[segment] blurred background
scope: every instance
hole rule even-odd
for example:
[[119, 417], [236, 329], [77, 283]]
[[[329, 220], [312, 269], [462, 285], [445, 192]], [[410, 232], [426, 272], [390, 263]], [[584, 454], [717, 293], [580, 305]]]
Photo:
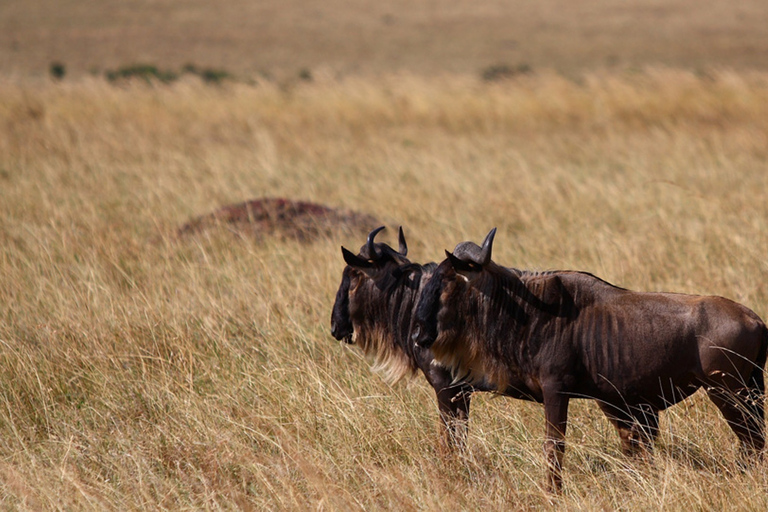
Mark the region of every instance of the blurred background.
[[507, 68], [511, 70], [552, 69], [565, 74], [604, 68], [639, 68], [650, 64], [697, 69], [716, 67], [759, 69], [768, 68], [768, 4], [761, 0], [743, 0], [735, 3], [712, 0], [585, 0], [575, 1], [553, 0], [418, 1], [330, 0], [233, 0], [225, 2], [164, 0], [29, 0], [0, 2], [0, 73], [24, 76], [46, 76], [53, 61], [63, 64], [70, 76], [98, 73], [134, 64], [147, 64], [174, 71], [187, 66], [219, 69], [242, 77], [265, 76], [280, 78], [321, 71], [337, 75], [407, 72], [429, 75], [446, 72], [475, 74]]

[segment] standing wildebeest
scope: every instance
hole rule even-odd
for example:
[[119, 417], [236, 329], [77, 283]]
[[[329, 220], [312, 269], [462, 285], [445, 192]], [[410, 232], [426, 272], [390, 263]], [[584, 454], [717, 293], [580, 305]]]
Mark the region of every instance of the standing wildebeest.
[[686, 398], [703, 386], [738, 438], [745, 458], [759, 455], [764, 446], [764, 368], [768, 343], [768, 330], [760, 318], [748, 308], [724, 298], [665, 293], [642, 293], [619, 288], [588, 273], [571, 271], [536, 273], [501, 267], [490, 259], [495, 228], [487, 235], [482, 248], [471, 242], [462, 243], [439, 265], [425, 287], [417, 310], [412, 337], [418, 346], [431, 349], [435, 358], [469, 383], [481, 379], [503, 389], [509, 382], [524, 382], [529, 394], [544, 405], [546, 428], [545, 452], [549, 469], [549, 489], [556, 490], [562, 486], [561, 468], [569, 398], [594, 398], [620, 433], [624, 452], [648, 451], [658, 430], [658, 412]]
[[[376, 366], [383, 370], [387, 380], [392, 381], [421, 370], [436, 394], [441, 422], [441, 442], [443, 449], [450, 450], [465, 443], [471, 396], [472, 391], [492, 391], [498, 389], [479, 380], [472, 386], [455, 380], [448, 369], [435, 363], [431, 351], [415, 346], [410, 337], [414, 313], [423, 287], [437, 266], [434, 262], [423, 266], [413, 263], [406, 258], [407, 247], [401, 227], [399, 234], [399, 252], [384, 243], [374, 243], [375, 235], [384, 228], [380, 227], [370, 233], [357, 256], [342, 247], [343, 256], [347, 264], [336, 297], [331, 320], [331, 332], [336, 339], [359, 345], [365, 354], [374, 358]], [[515, 398], [531, 400], [522, 384], [511, 381], [502, 394]]]
[[375, 235], [385, 227], [372, 230], [357, 256], [342, 247], [343, 256], [346, 263], [332, 312], [331, 331], [335, 339], [359, 345], [365, 354], [373, 358], [377, 368], [382, 369], [386, 379], [393, 382], [420, 369], [436, 393], [442, 427], [441, 443], [444, 449], [451, 450], [455, 444], [462, 445], [465, 438], [472, 389], [469, 385], [454, 382], [451, 373], [446, 369], [434, 363], [430, 350], [417, 347], [409, 339], [413, 314], [423, 285], [435, 269], [437, 264], [418, 265], [407, 260], [407, 245], [401, 227], [399, 231], [399, 252], [384, 243], [374, 243]]

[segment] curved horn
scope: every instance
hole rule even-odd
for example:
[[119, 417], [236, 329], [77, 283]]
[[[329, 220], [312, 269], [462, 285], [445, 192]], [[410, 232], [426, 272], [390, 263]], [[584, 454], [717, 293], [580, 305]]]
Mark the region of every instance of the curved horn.
[[381, 226], [373, 230], [372, 230], [368, 236], [367, 243], [368, 254], [370, 259], [376, 259], [377, 255], [374, 245], [374, 239], [377, 234], [385, 228], [385, 226]]
[[399, 231], [399, 254], [402, 256], [406, 256], [408, 250], [406, 241], [404, 235], [403, 231], [402, 226], [400, 226]]
[[478, 259], [477, 263], [484, 266], [490, 262], [493, 242], [497, 229], [495, 226], [487, 235], [484, 240], [482, 245], [481, 252]]

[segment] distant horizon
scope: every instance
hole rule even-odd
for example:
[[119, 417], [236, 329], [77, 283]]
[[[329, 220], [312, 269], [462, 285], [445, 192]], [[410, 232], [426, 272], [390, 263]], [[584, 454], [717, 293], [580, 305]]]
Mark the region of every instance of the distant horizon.
[[480, 6], [468, 0], [443, 5], [424, 2], [375, 2], [371, 0], [292, 0], [281, 2], [238, 0], [217, 5], [203, 0], [154, 2], [137, 0], [131, 2], [30, 0], [0, 5], [0, 76], [35, 77], [45, 76], [54, 61], [65, 65], [69, 79], [138, 64], [178, 70], [188, 64], [215, 69], [241, 76], [270, 76], [281, 80], [307, 70], [341, 76], [388, 74], [402, 72], [429, 75], [446, 73], [479, 74], [495, 66], [522, 67], [574, 75], [601, 69], [629, 69], [658, 66], [697, 70], [713, 69], [768, 70], [768, 3], [758, 0], [727, 4], [715, 1], [672, 0], [659, 4], [647, 0], [568, 2], [487, 1]]

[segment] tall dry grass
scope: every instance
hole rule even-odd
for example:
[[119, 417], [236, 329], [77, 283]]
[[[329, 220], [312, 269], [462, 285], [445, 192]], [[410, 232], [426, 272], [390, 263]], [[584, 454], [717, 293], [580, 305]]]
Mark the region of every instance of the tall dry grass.
[[[542, 486], [543, 415], [539, 406], [481, 395], [475, 397], [468, 452], [454, 459], [441, 459], [436, 452], [436, 406], [421, 378], [389, 386], [371, 372], [359, 354], [329, 337], [330, 309], [343, 266], [338, 245], [356, 248], [364, 240], [327, 238], [308, 244], [268, 238], [243, 240], [222, 230], [180, 239], [171, 236], [181, 222], [221, 205], [265, 195], [306, 199], [366, 211], [406, 229], [414, 261], [434, 260], [460, 240], [479, 240], [491, 226], [499, 226], [494, 257], [518, 268], [582, 268], [627, 288], [719, 294], [736, 299], [767, 317], [768, 176], [768, 75], [722, 72], [702, 76], [658, 68], [638, 74], [590, 74], [580, 84], [544, 73], [493, 85], [463, 77], [324, 80], [294, 87], [232, 85], [213, 89], [189, 80], [165, 87], [111, 87], [97, 80], [31, 87], [0, 83], [0, 495], [4, 507], [23, 509], [324, 509], [530, 509], [549, 504]], [[736, 468], [736, 441], [712, 405], [698, 395], [662, 415], [662, 433], [652, 466], [621, 457], [617, 437], [592, 403], [579, 401], [571, 408], [563, 509], [766, 509], [768, 480], [765, 463], [745, 472]]]

